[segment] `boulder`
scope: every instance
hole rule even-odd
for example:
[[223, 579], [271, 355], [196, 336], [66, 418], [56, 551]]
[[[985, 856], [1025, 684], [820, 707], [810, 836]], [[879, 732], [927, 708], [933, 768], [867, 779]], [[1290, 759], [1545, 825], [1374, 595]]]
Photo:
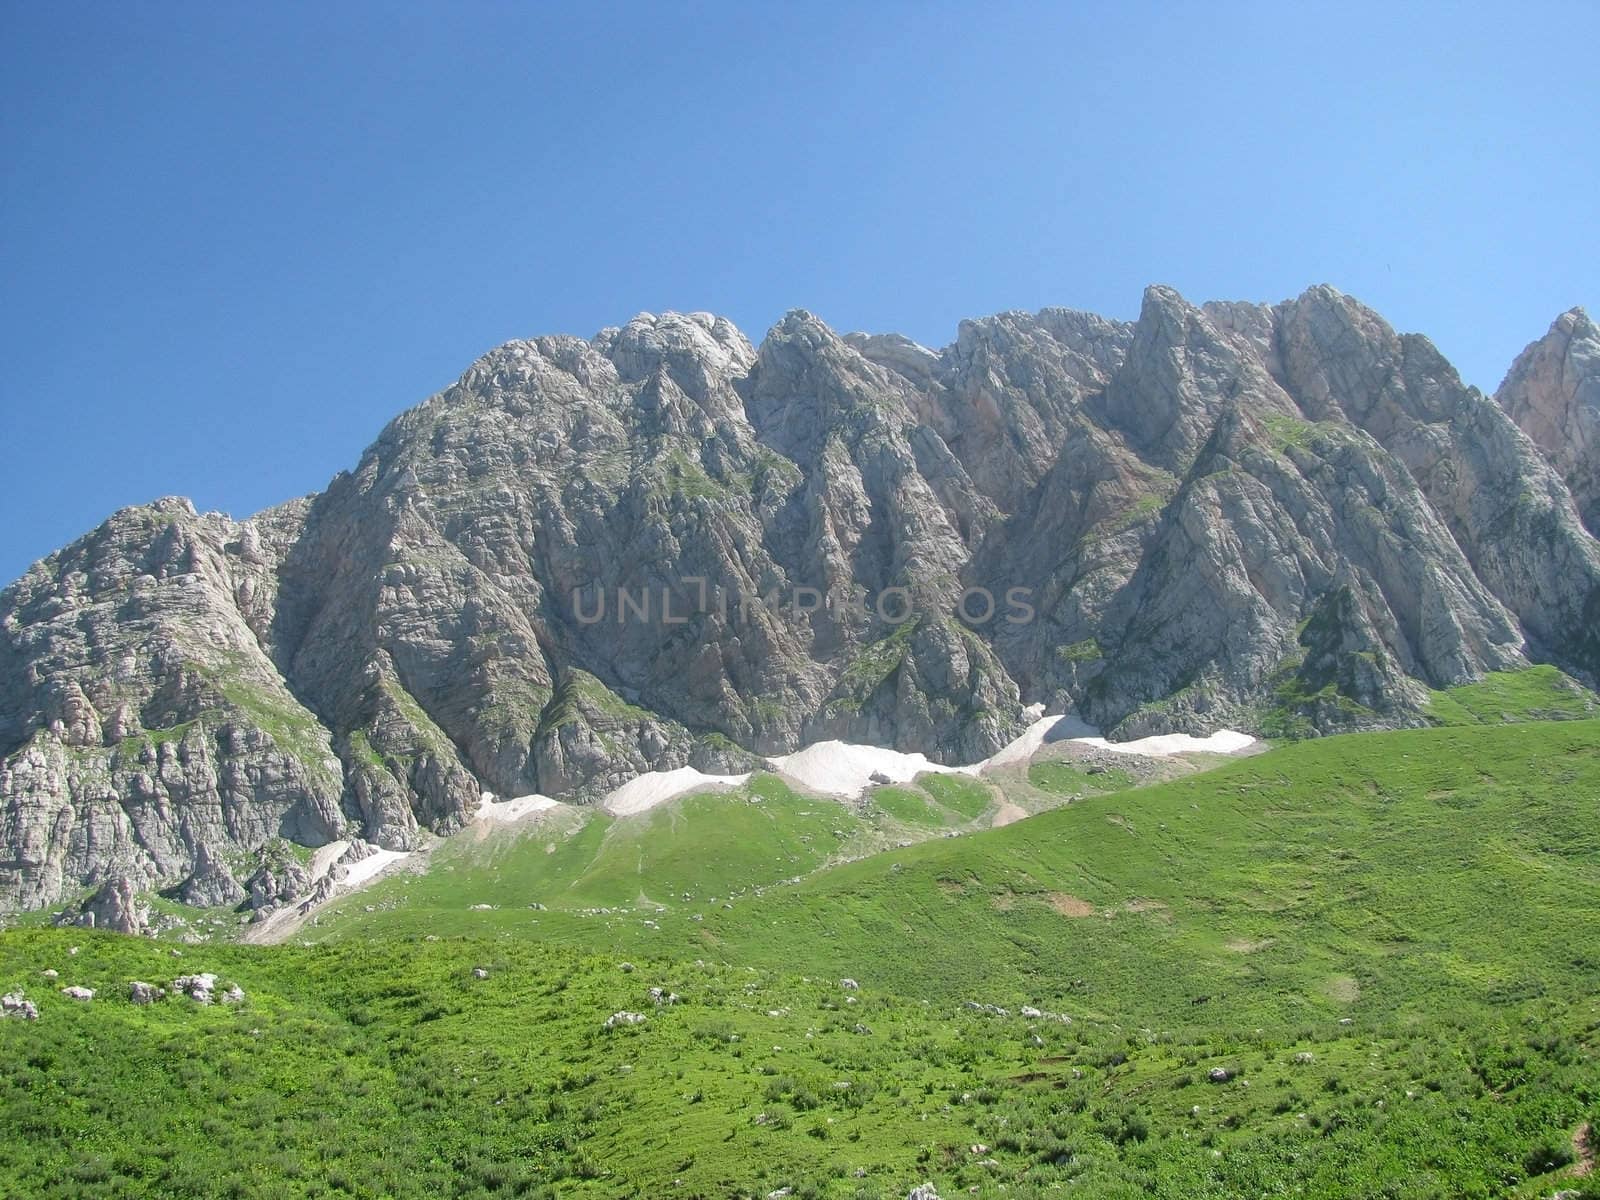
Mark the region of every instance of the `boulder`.
[[211, 1004], [218, 980], [216, 973], [205, 972], [183, 975], [173, 980], [171, 987], [173, 992], [185, 995], [202, 1004]]

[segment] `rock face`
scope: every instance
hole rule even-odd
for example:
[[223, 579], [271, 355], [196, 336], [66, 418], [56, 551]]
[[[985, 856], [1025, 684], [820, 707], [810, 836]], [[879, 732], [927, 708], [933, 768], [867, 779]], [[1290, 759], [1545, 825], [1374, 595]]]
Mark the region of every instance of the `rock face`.
[[1570, 488], [1581, 518], [1590, 532], [1600, 537], [1600, 329], [1582, 308], [1574, 308], [1557, 319], [1546, 336], [1530, 345], [1515, 362], [1495, 396], [1498, 402], [1548, 459]]
[[108, 881], [85, 902], [76, 914], [70, 908], [65, 917], [70, 922], [104, 930], [132, 935], [144, 933], [149, 923], [149, 908], [139, 902], [134, 882], [126, 876], [119, 876]]
[[809, 312], [789, 313], [757, 347], [720, 317], [647, 313], [587, 340], [559, 335], [509, 343], [482, 357], [451, 387], [397, 418], [327, 491], [238, 522], [169, 499], [119, 513], [0, 593], [0, 907], [42, 907], [85, 887], [163, 888], [192, 903], [270, 908], [305, 892], [305, 868], [280, 848], [354, 838], [395, 851], [467, 823], [485, 791], [592, 799], [647, 769], [756, 770], [761, 758], [829, 737], [974, 762], [1021, 731], [1025, 704], [1071, 707], [1115, 736], [1236, 728], [1305, 733], [1420, 723], [1429, 690], [1540, 658], [1593, 683], [1600, 670], [1600, 550], [1594, 529], [1595, 327], [1572, 312], [1518, 360], [1495, 402], [1464, 385], [1432, 346], [1326, 286], [1279, 305], [1194, 304], [1154, 286], [1132, 324], [1057, 309], [971, 320], [938, 352], [893, 335], [837, 334]]

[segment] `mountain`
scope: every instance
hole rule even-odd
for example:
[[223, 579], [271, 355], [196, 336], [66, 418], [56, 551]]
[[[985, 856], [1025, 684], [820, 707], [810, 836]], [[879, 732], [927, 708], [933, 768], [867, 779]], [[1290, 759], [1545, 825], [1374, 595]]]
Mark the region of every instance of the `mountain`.
[[1592, 684], [1600, 674], [1600, 544], [1592, 537], [1595, 471], [1594, 428], [1595, 327], [1573, 312], [1519, 358], [1496, 400], [1466, 386], [1435, 348], [1327, 286], [1278, 305], [1190, 304], [1169, 288], [1151, 287], [1133, 324], [1057, 309], [968, 320], [942, 352], [893, 335], [838, 335], [810, 313], [790, 312], [757, 348], [726, 320], [702, 314], [642, 316], [587, 340], [559, 335], [509, 343], [480, 358], [454, 385], [398, 418], [324, 492], [237, 522], [172, 499], [122, 511], [0, 594], [0, 906], [39, 908], [99, 887], [90, 912], [154, 887], [207, 906], [270, 892], [279, 839], [316, 846], [353, 833], [390, 850], [463, 827], [486, 791], [593, 799], [640, 772], [684, 766], [730, 773], [823, 738], [876, 743], [954, 763], [980, 760], [1022, 730], [1027, 704], [1074, 710], [1115, 737], [1232, 727], [1288, 735], [1427, 724], [1432, 691], [1540, 660]]

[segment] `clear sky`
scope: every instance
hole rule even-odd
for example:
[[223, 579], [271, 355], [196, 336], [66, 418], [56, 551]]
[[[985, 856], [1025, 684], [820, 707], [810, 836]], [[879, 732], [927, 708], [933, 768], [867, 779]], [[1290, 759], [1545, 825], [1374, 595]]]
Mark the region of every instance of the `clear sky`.
[[323, 486], [399, 411], [455, 379], [479, 353], [509, 338], [561, 330], [586, 335], [642, 310], [716, 310], [757, 338], [789, 307], [808, 307], [839, 329], [894, 330], [942, 346], [963, 316], [1059, 304], [1132, 318], [1145, 283], [1169, 282], [1191, 298], [1282, 299], [1326, 281], [1374, 305], [1401, 329], [1428, 333], [1471, 382], [1492, 390], [1516, 352], [1570, 305], [1600, 306], [1599, 4], [825, 4], [76, 3], [0, 2], [0, 584], [121, 506], [175, 493], [238, 516]]

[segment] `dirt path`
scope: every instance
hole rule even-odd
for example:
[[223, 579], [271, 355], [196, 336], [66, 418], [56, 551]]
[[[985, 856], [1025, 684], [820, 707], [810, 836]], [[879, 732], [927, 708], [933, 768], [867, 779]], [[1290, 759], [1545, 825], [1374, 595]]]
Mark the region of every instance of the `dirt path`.
[[1575, 1133], [1571, 1142], [1578, 1162], [1572, 1174], [1576, 1177], [1586, 1177], [1594, 1171], [1600, 1150], [1599, 1142], [1600, 1137], [1592, 1123], [1584, 1123]]

